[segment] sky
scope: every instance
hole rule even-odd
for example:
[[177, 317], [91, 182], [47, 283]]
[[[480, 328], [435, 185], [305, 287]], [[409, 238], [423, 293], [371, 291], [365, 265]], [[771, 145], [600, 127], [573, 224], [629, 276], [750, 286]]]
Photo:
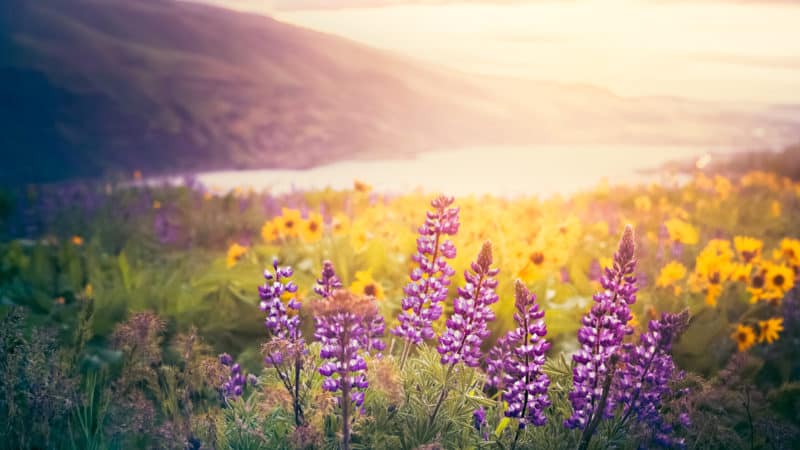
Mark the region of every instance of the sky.
[[368, 45], [397, 52], [463, 72], [599, 86], [625, 96], [675, 96], [703, 100], [741, 102], [800, 103], [800, 2], [725, 0], [708, 1], [668, 0], [222, 0], [205, 1], [239, 10], [263, 13], [293, 24], [346, 37]]

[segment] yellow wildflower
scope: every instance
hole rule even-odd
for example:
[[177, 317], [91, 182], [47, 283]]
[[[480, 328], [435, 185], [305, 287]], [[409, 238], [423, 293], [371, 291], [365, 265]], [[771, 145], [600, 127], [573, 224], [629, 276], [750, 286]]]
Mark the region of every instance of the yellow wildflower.
[[750, 237], [740, 236], [736, 236], [733, 240], [736, 251], [740, 258], [745, 264], [756, 261], [760, 258], [763, 247], [763, 241]]
[[382, 286], [373, 279], [370, 270], [366, 271], [357, 271], [355, 274], [355, 279], [350, 286], [350, 290], [355, 293], [374, 297], [379, 300], [384, 299], [384, 292]]
[[631, 319], [629, 320], [627, 325], [635, 329], [639, 327], [640, 323], [637, 316], [634, 312], [631, 312]]
[[72, 245], [73, 244], [76, 246], [82, 246], [84, 242], [83, 238], [81, 236], [75, 235], [71, 238]]
[[734, 266], [732, 263], [733, 251], [728, 240], [715, 239], [708, 242], [706, 246], [700, 253], [696, 259], [695, 269], [689, 280], [690, 286], [694, 292], [706, 290], [706, 303], [712, 306], [716, 306], [717, 300], [723, 291], [723, 283], [729, 279], [734, 270]]
[[681, 280], [686, 276], [687, 270], [685, 266], [679, 262], [675, 261], [672, 261], [664, 266], [657, 277], [656, 286], [659, 287], [666, 288], [672, 286], [675, 295], [680, 295], [681, 289], [676, 283]]
[[281, 225], [278, 220], [273, 220], [265, 222], [261, 229], [261, 235], [265, 242], [273, 242], [277, 240], [281, 237]]
[[779, 255], [787, 261], [791, 266], [796, 267], [800, 267], [800, 240], [787, 238], [785, 238], [781, 241], [780, 246]]
[[318, 213], [310, 213], [308, 219], [302, 223], [300, 230], [300, 235], [304, 242], [309, 243], [313, 243], [318, 241], [322, 238], [324, 225], [322, 215]]
[[334, 235], [337, 236], [345, 234], [349, 229], [350, 225], [350, 221], [347, 215], [342, 213], [338, 213], [333, 216], [331, 224], [331, 229]]
[[769, 264], [767, 267], [765, 279], [767, 290], [771, 290], [778, 291], [784, 294], [790, 290], [794, 285], [794, 273], [792, 269], [786, 266], [777, 264]]
[[299, 231], [302, 226], [303, 219], [299, 210], [286, 208], [282, 208], [282, 215], [277, 218], [281, 235], [290, 238], [299, 236]]
[[364, 193], [368, 193], [372, 190], [372, 186], [360, 180], [354, 180], [354, 189], [355, 191]]
[[370, 236], [365, 226], [359, 223], [354, 225], [351, 229], [350, 236], [350, 243], [352, 247], [356, 252], [360, 252], [364, 250], [369, 242]]
[[732, 264], [733, 270], [731, 271], [730, 278], [733, 281], [737, 281], [741, 282], [748, 283], [750, 279], [750, 275], [752, 271], [752, 264]]
[[690, 224], [679, 219], [675, 218], [665, 221], [665, 226], [667, 230], [670, 240], [688, 245], [695, 245], [699, 240], [699, 234], [696, 228], [695, 228]]
[[718, 175], [714, 176], [714, 189], [720, 198], [724, 200], [728, 198], [733, 188], [732, 184], [729, 179]]
[[776, 317], [763, 321], [759, 321], [759, 333], [758, 342], [761, 343], [766, 342], [770, 344], [779, 339], [780, 332], [784, 330], [783, 325], [783, 318]]
[[237, 243], [233, 243], [229, 248], [227, 252], [226, 263], [228, 268], [235, 266], [238, 261], [247, 251], [247, 247], [241, 245]]
[[731, 334], [731, 338], [737, 343], [738, 351], [742, 352], [746, 351], [755, 344], [756, 338], [753, 328], [750, 326], [738, 324], [736, 330]]
[[649, 196], [645, 195], [640, 195], [634, 199], [634, 205], [637, 210], [643, 212], [650, 212], [652, 208], [652, 202]]
[[157, 210], [158, 209], [162, 208], [160, 207], [162, 206], [160, 201], [156, 200], [154, 200], [152, 204], [152, 208]]

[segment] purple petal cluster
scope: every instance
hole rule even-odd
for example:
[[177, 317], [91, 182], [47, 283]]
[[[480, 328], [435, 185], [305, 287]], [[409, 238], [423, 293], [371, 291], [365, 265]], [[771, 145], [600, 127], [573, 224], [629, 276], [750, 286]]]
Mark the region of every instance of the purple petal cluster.
[[[381, 352], [386, 347], [383, 338], [385, 331], [385, 322], [383, 316], [378, 314], [365, 317], [364, 327], [366, 331], [360, 336], [360, 342], [361, 348], [370, 353], [375, 352]], [[342, 284], [336, 273], [332, 262], [326, 260], [323, 263], [323, 269], [320, 277], [317, 281], [314, 291], [324, 299], [329, 299], [335, 291], [342, 288]], [[319, 330], [323, 330], [327, 329], [328, 325], [324, 323], [327, 319], [321, 316], [315, 316], [315, 340], [321, 340], [322, 336], [318, 334]]]
[[[258, 288], [261, 301], [259, 305], [260, 309], [267, 314], [265, 326], [274, 336], [287, 338], [292, 341], [297, 341], [301, 339], [300, 328], [300, 318], [298, 312], [302, 305], [293, 295], [285, 305], [282, 298], [285, 293], [294, 294], [298, 287], [291, 281], [285, 281], [293, 275], [293, 269], [289, 267], [279, 267], [277, 257], [273, 261], [273, 273], [268, 270], [264, 271], [265, 284]], [[295, 314], [290, 314], [288, 310], [294, 310]]]
[[458, 289], [458, 296], [454, 302], [454, 312], [446, 322], [446, 330], [439, 339], [438, 351], [441, 355], [441, 363], [447, 365], [455, 365], [461, 362], [470, 367], [477, 367], [480, 363], [482, 341], [489, 335], [488, 323], [495, 319], [495, 315], [489, 306], [499, 300], [495, 290], [498, 284], [495, 278], [500, 269], [491, 267], [492, 261], [492, 251], [490, 242], [485, 242], [476, 261], [471, 264], [471, 269], [464, 272], [466, 283], [464, 287]]
[[315, 313], [319, 318], [315, 337], [322, 345], [320, 357], [327, 360], [319, 369], [319, 373], [326, 377], [322, 386], [324, 390], [331, 392], [341, 391], [343, 397], [348, 399], [358, 407], [362, 406], [364, 399], [364, 390], [369, 386], [365, 373], [367, 366], [363, 355], [367, 351], [365, 343], [369, 340], [370, 330], [367, 324], [372, 323], [379, 314], [373, 298], [360, 296], [341, 290], [335, 290], [330, 298], [321, 300], [315, 305]]
[[480, 433], [483, 440], [488, 442], [489, 438], [489, 435], [485, 409], [481, 406], [473, 411], [473, 425], [476, 430]]
[[634, 274], [636, 262], [634, 257], [635, 247], [632, 227], [626, 226], [611, 268], [606, 268], [600, 282], [604, 290], [594, 295], [594, 305], [590, 311], [582, 320], [582, 326], [578, 332], [578, 340], [581, 347], [573, 356], [573, 360], [576, 364], [573, 373], [573, 390], [568, 394], [573, 407], [573, 415], [564, 422], [565, 427], [583, 429], [599, 414], [611, 415], [615, 405], [613, 397], [609, 397], [604, 411], [597, 411], [603, 392], [604, 383], [607, 377], [612, 375], [614, 368], [609, 360], [618, 351], [626, 335], [632, 334], [633, 328], [627, 325], [631, 318], [630, 305], [635, 302], [637, 289]]
[[503, 387], [502, 398], [509, 405], [504, 416], [519, 419], [519, 427], [524, 428], [528, 423], [539, 427], [547, 423], [544, 411], [550, 404], [547, 392], [550, 382], [548, 376], [541, 371], [545, 361], [545, 355], [550, 345], [544, 338], [547, 332], [543, 318], [544, 313], [536, 302], [536, 296], [529, 291], [519, 279], [515, 285], [515, 308], [514, 319], [518, 327], [507, 333], [496, 348], [500, 348], [493, 355], [502, 355], [501, 361], [493, 361], [493, 371], [503, 373], [499, 378], [495, 373], [490, 378], [490, 382], [500, 378]]
[[248, 379], [251, 383], [256, 384], [252, 382], [251, 376], [245, 377], [238, 363], [234, 363], [232, 358], [228, 353], [224, 353], [219, 356], [219, 360], [221, 364], [227, 367], [230, 367], [230, 374], [227, 380], [222, 384], [221, 391], [225, 399], [243, 396], [244, 389]]
[[671, 448], [683, 447], [683, 440], [675, 438], [671, 435], [672, 427], [665, 422], [660, 412], [662, 398], [672, 392], [669, 383], [674, 377], [676, 368], [670, 353], [673, 342], [685, 328], [688, 322], [688, 311], [678, 314], [665, 313], [659, 320], [651, 320], [648, 325], [648, 332], [641, 334], [638, 345], [624, 344], [621, 359], [622, 364], [615, 378], [613, 393], [617, 404], [622, 406], [623, 422], [634, 415], [638, 422], [652, 430], [655, 442]]
[[320, 278], [317, 280], [317, 284], [314, 288], [314, 292], [318, 295], [324, 298], [328, 298], [332, 295], [334, 290], [342, 288], [342, 284], [336, 273], [332, 262], [328, 260], [323, 262], [323, 267]]
[[413, 344], [418, 344], [427, 339], [432, 339], [435, 335], [431, 323], [440, 318], [442, 313], [442, 302], [446, 299], [451, 278], [455, 272], [446, 260], [456, 257], [456, 249], [453, 243], [444, 236], [454, 236], [458, 231], [459, 225], [458, 208], [449, 206], [454, 202], [452, 197], [439, 196], [431, 204], [434, 210], [428, 212], [425, 222], [419, 229], [419, 236], [417, 240], [417, 251], [411, 258], [419, 265], [410, 274], [411, 281], [404, 289], [404, 297], [402, 301], [402, 311], [398, 317], [400, 324], [392, 330], [393, 334]]

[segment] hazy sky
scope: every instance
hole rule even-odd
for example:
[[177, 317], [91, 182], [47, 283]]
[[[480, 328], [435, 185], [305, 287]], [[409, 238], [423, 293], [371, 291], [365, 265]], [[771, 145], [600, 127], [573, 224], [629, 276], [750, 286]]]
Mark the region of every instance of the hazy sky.
[[669, 95], [715, 100], [800, 103], [800, 1], [706, 1], [698, 2], [675, 0], [477, 0], [473, 1], [437, 0], [206, 0], [233, 8], [266, 13], [286, 22], [347, 37], [377, 47], [389, 49], [467, 72], [596, 85], [608, 88], [621, 95]]

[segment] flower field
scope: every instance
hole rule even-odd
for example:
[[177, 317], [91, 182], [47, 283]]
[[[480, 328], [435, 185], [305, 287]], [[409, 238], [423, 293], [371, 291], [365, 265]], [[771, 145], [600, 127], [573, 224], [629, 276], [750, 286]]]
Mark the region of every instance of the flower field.
[[800, 440], [800, 183], [764, 171], [732, 176], [697, 173], [686, 181], [633, 186], [603, 183], [590, 191], [551, 198], [479, 196], [457, 198], [420, 192], [384, 196], [358, 180], [350, 191], [300, 191], [282, 195], [205, 187], [190, 179], [177, 186], [147, 186], [138, 172], [122, 183], [33, 186], [0, 200], [0, 321], [0, 421], [0, 448], [171, 449], [586, 449], [591, 448], [792, 449]]

